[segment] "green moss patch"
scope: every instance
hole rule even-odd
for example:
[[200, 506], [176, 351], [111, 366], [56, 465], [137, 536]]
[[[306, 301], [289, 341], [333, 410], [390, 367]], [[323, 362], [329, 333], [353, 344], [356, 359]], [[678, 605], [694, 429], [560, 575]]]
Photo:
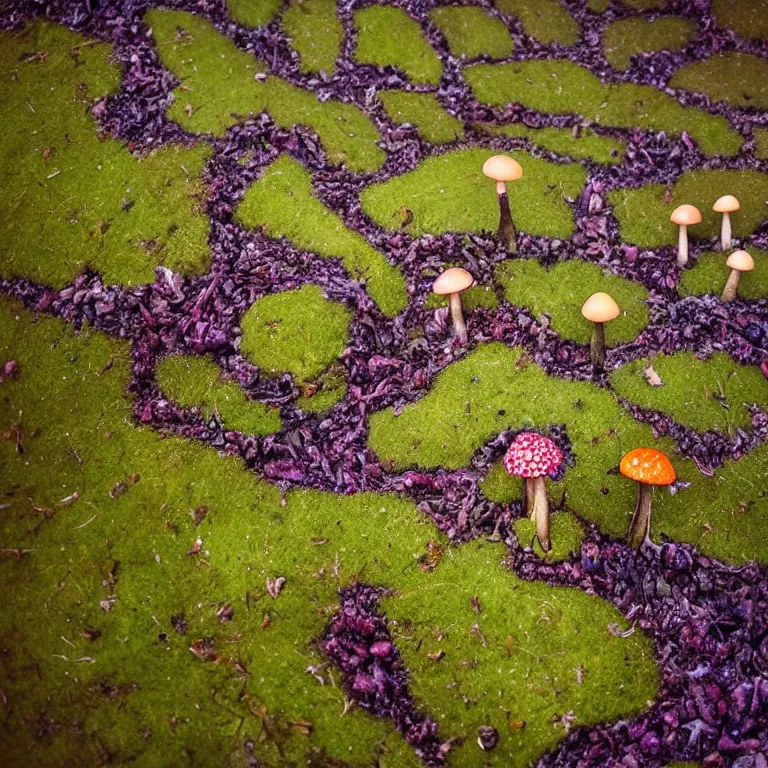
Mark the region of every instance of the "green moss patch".
[[610, 0], [587, 0], [587, 7], [591, 12], [600, 14], [604, 12], [608, 8], [610, 4]]
[[755, 148], [754, 153], [756, 158], [761, 159], [768, 159], [768, 128], [753, 127], [753, 133], [755, 140]]
[[606, 58], [614, 68], [623, 70], [628, 67], [633, 55], [646, 52], [650, 53], [665, 50], [678, 51], [685, 47], [696, 35], [696, 25], [689, 20], [677, 17], [660, 17], [652, 21], [639, 18], [620, 19], [610, 24], [605, 33], [603, 41]]
[[643, 377], [643, 369], [648, 366], [648, 359], [635, 360], [610, 374], [611, 383], [618, 394], [641, 406], [666, 413], [682, 424], [700, 432], [712, 429], [732, 436], [737, 428], [750, 429], [751, 417], [744, 405], [756, 404], [763, 408], [768, 407], [768, 390], [764, 377], [758, 367], [738, 365], [726, 353], [718, 352], [706, 360], [697, 359], [692, 352], [685, 351], [667, 355], [655, 355], [652, 366], [663, 382], [663, 386], [650, 386]]
[[551, 547], [549, 552], [544, 552], [536, 536], [536, 525], [534, 521], [527, 517], [514, 520], [513, 526], [517, 539], [523, 547], [531, 547], [538, 557], [549, 562], [560, 562], [566, 560], [574, 553], [579, 553], [584, 535], [584, 529], [581, 523], [571, 514], [567, 512], [553, 513], [550, 509], [550, 525]]
[[741, 238], [749, 236], [763, 221], [766, 200], [768, 196], [768, 175], [756, 171], [720, 170], [698, 170], [685, 172], [670, 189], [669, 202], [665, 202], [666, 189], [663, 185], [652, 184], [632, 189], [617, 189], [607, 194], [608, 199], [620, 224], [622, 240], [647, 248], [677, 244], [679, 228], [670, 221], [670, 215], [680, 204], [692, 204], [702, 212], [702, 223], [687, 228], [689, 239], [708, 239], [720, 234], [722, 215], [711, 210], [714, 203], [723, 194], [735, 194], [740, 201], [741, 209], [730, 216], [734, 236]]
[[396, 67], [404, 72], [409, 79], [417, 83], [437, 84], [442, 76], [442, 62], [426, 40], [419, 24], [402, 9], [385, 5], [374, 5], [358, 11], [354, 15], [354, 24], [358, 31], [357, 43], [355, 49], [355, 58], [359, 63]]
[[768, 109], [768, 62], [759, 57], [738, 52], [732, 52], [692, 63], [677, 71], [670, 81], [670, 87], [690, 90], [705, 94], [714, 102], [726, 102], [734, 106]]
[[[382, 602], [407, 667], [411, 672], [411, 691], [437, 721], [443, 734], [462, 737], [447, 756], [449, 766], [467, 768], [494, 765], [521, 768], [533, 764], [544, 751], [552, 748], [568, 733], [561, 718], [572, 712], [575, 726], [628, 716], [644, 710], [657, 694], [658, 677], [649, 640], [638, 633], [623, 638], [610, 633], [609, 624], [626, 625], [615, 609], [604, 602], [576, 590], [522, 581], [501, 565], [504, 547], [477, 540], [446, 552], [436, 569], [424, 578], [421, 590], [402, 590]], [[482, 725], [495, 726], [501, 739], [493, 752], [485, 752], [477, 746], [477, 728]]]
[[287, 155], [283, 155], [273, 162], [247, 191], [236, 211], [236, 219], [244, 226], [255, 229], [261, 227], [266, 234], [273, 238], [286, 237], [298, 247], [315, 252], [322, 256], [340, 258], [351, 277], [365, 282], [368, 292], [386, 314], [395, 315], [403, 309], [407, 302], [406, 286], [401, 272], [393, 266], [360, 235], [348, 229], [337, 215], [321, 203], [313, 194], [310, 174], [302, 165]]
[[576, 137], [570, 129], [549, 127], [541, 128], [530, 128], [521, 123], [513, 123], [498, 125], [479, 123], [478, 128], [492, 134], [524, 138], [545, 149], [564, 155], [580, 159], [590, 159], [600, 163], [620, 163], [626, 147], [622, 141], [609, 137], [600, 136], [590, 129], [581, 129]]
[[768, 38], [768, 18], [763, 0], [713, 0], [712, 9], [719, 25], [734, 30], [740, 37], [750, 39], [761, 39]]
[[207, 420], [216, 413], [225, 429], [236, 430], [251, 434], [269, 434], [281, 430], [279, 410], [269, 408], [260, 402], [247, 399], [241, 387], [234, 381], [221, 381], [221, 370], [208, 357], [194, 356], [170, 356], [160, 361], [156, 373], [157, 384], [166, 396], [184, 408], [198, 408]]
[[471, 59], [481, 56], [488, 56], [492, 58], [505, 58], [512, 53], [514, 46], [506, 26], [499, 20], [480, 8], [468, 6], [444, 6], [431, 10], [430, 17], [446, 38], [451, 53], [455, 56]]
[[342, 365], [335, 365], [323, 372], [313, 384], [304, 387], [303, 395], [297, 400], [296, 405], [305, 412], [320, 413], [327, 411], [342, 399], [346, 393], [347, 387], [346, 372]]
[[642, 11], [661, 10], [666, 4], [666, 0], [622, 0], [623, 4], [631, 8]]
[[243, 333], [241, 348], [242, 354], [267, 373], [278, 373], [288, 371], [300, 382], [311, 381], [336, 360], [347, 345], [350, 314], [342, 304], [324, 299], [320, 287], [306, 284], [300, 289], [266, 296], [256, 301], [244, 315], [241, 322]]
[[[679, 292], [684, 296], [710, 294], [720, 296], [731, 271], [726, 263], [727, 255], [721, 252], [706, 252], [700, 256], [694, 267], [683, 271], [679, 285]], [[768, 252], [750, 248], [749, 251], [755, 262], [754, 270], [742, 273], [739, 281], [738, 296], [743, 299], [754, 300], [768, 297]]]
[[602, 290], [612, 296], [623, 312], [616, 320], [605, 324], [606, 341], [610, 346], [634, 339], [648, 322], [647, 292], [643, 286], [606, 272], [596, 265], [577, 261], [561, 262], [549, 269], [542, 267], [537, 260], [517, 260], [505, 261], [497, 270], [496, 277], [504, 288], [506, 299], [515, 305], [527, 307], [535, 317], [544, 311], [550, 315], [552, 329], [564, 337], [585, 344], [590, 341], [593, 325], [581, 315], [581, 308], [589, 296]]
[[[298, 124], [306, 125], [317, 133], [331, 163], [344, 163], [354, 171], [372, 171], [378, 169], [386, 159], [385, 153], [377, 146], [381, 136], [370, 121], [357, 106], [332, 100], [322, 102], [312, 93], [273, 76], [264, 76], [265, 66], [251, 55], [238, 49], [233, 42], [200, 17], [182, 11], [150, 10], [144, 19], [150, 25], [161, 62], [182, 82], [174, 92], [174, 100], [167, 115], [188, 131], [223, 136], [227, 129], [254, 114], [267, 111], [278, 125], [287, 130]], [[260, 80], [253, 79], [258, 72]]]
[[397, 90], [385, 90], [378, 93], [387, 114], [392, 121], [399, 123], [409, 123], [415, 126], [423, 139], [434, 144], [448, 143], [462, 137], [464, 133], [462, 122], [447, 113], [433, 94], [409, 92]]
[[741, 138], [725, 119], [696, 109], [681, 107], [677, 100], [650, 86], [627, 84], [603, 85], [597, 77], [586, 69], [566, 60], [516, 62], [503, 64], [477, 64], [465, 68], [465, 76], [477, 99], [492, 106], [503, 106], [509, 103], [519, 103], [539, 111], [560, 114], [576, 113], [596, 124], [629, 128], [635, 127], [678, 134], [684, 129], [698, 142], [704, 153], [736, 155], [742, 143]]
[[344, 36], [344, 31], [336, 13], [336, 5], [334, 0], [293, 0], [282, 18], [282, 27], [291, 39], [292, 45], [299, 54], [301, 71], [307, 73], [323, 71], [331, 75], [336, 69], [336, 59], [339, 54]]
[[[411, 211], [413, 219], [404, 231], [416, 236], [427, 233], [439, 234], [448, 231], [492, 231], [498, 227], [499, 212], [495, 184], [481, 173], [482, 164], [495, 151], [483, 149], [466, 149], [428, 158], [414, 170], [364, 190], [361, 199], [364, 211], [380, 226], [390, 229], [399, 229], [403, 221], [399, 211], [403, 206]], [[573, 213], [565, 198], [576, 199], [586, 183], [586, 169], [577, 165], [562, 166], [536, 158], [524, 152], [516, 152], [515, 157], [523, 168], [524, 174], [520, 180], [507, 185], [514, 223], [519, 230], [533, 234], [567, 238], [573, 231]]]
[[232, 18], [239, 23], [251, 27], [260, 27], [266, 25], [277, 15], [281, 4], [280, 0], [226, 0], [227, 11]]
[[117, 139], [100, 140], [89, 110], [94, 101], [117, 88], [120, 69], [110, 61], [111, 48], [41, 20], [20, 33], [0, 33], [0, 66], [11, 75], [0, 81], [0, 98], [8, 115], [0, 141], [0, 223], [4, 234], [0, 248], [0, 277], [24, 276], [60, 289], [88, 266], [100, 271], [105, 282], [135, 285], [154, 281], [154, 268], [161, 263], [181, 273], [200, 274], [207, 270], [210, 258], [207, 242], [209, 224], [202, 207], [203, 188], [199, 177], [208, 154], [206, 149], [167, 146], [139, 161]]
[[559, 43], [565, 45], [573, 45], [577, 40], [580, 33], [580, 28], [573, 18], [558, 0], [495, 0], [496, 8], [503, 13], [519, 18], [526, 34], [544, 43]]

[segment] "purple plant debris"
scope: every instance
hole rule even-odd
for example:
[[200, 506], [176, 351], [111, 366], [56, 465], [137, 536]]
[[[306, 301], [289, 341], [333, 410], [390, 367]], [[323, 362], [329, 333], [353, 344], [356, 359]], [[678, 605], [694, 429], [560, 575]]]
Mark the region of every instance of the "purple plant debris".
[[[542, 562], [517, 542], [510, 527], [521, 506], [496, 504], [483, 497], [477, 482], [503, 454], [515, 434], [504, 431], [477, 450], [468, 467], [458, 470], [392, 472], [367, 447], [367, 418], [387, 406], [398, 411], [426, 394], [438, 373], [480, 343], [494, 341], [520, 346], [551, 376], [607, 384], [593, 376], [587, 347], [561, 338], [526, 310], [506, 303], [496, 285], [499, 308], [468, 311], [469, 345], [462, 349], [451, 341], [447, 312], [423, 308], [434, 275], [449, 265], [461, 263], [482, 283], [491, 284], [494, 267], [508, 256], [491, 233], [415, 237], [378, 228], [362, 213], [359, 194], [368, 184], [387, 180], [448, 149], [479, 146], [505, 151], [524, 148], [554, 163], [569, 160], [519, 139], [485, 135], [472, 126], [476, 121], [520, 121], [531, 127], [578, 128], [583, 119], [574, 115], [549, 115], [514, 104], [497, 110], [476, 102], [440, 31], [428, 20], [431, 3], [395, 1], [419, 22], [444, 63], [443, 78], [433, 91], [446, 109], [465, 124], [465, 138], [436, 149], [414, 131], [390, 121], [374, 95], [381, 88], [413, 88], [399, 70], [355, 64], [352, 16], [365, 2], [342, 0], [337, 11], [347, 33], [336, 73], [322, 77], [304, 75], [279, 23], [251, 31], [229, 20], [223, 0], [172, 0], [162, 5], [202, 14], [240, 47], [264, 59], [273, 73], [320, 95], [354, 103], [367, 112], [379, 130], [388, 161], [376, 174], [357, 174], [328, 164], [316, 136], [303, 126], [281, 131], [266, 113], [251, 117], [219, 139], [192, 137], [164, 116], [177, 80], [162, 67], [142, 20], [150, 0], [11, 0], [0, 10], [0, 27], [18, 29], [29, 18], [40, 15], [112, 44], [123, 69], [121, 90], [92, 109], [101, 131], [125, 141], [130, 151], [143, 152], [169, 142], [207, 141], [214, 151], [204, 175], [212, 261], [210, 275], [188, 279], [159, 267], [153, 284], [132, 288], [104, 285], [99, 275], [87, 271], [59, 292], [21, 278], [0, 282], [0, 289], [35, 311], [53, 313], [80, 328], [84, 322], [132, 344], [134, 412], [137, 422], [193, 439], [242, 458], [249, 467], [283, 488], [306, 487], [338, 492], [393, 491], [404, 493], [456, 543], [482, 535], [508, 543], [510, 568], [524, 578], [578, 588], [611, 601], [635, 628], [652, 637], [663, 686], [658, 701], [639, 717], [613, 724], [578, 728], [539, 763], [548, 766], [660, 766], [672, 760], [700, 760], [708, 767], [765, 768], [768, 745], [768, 575], [755, 564], [732, 569], [673, 542], [638, 552], [590, 530], [578, 557], [558, 565]], [[686, 134], [598, 127], [599, 134], [621, 138], [627, 148], [621, 163], [606, 167], [587, 160], [588, 185], [573, 206], [576, 230], [568, 241], [520, 233], [520, 253], [548, 265], [571, 259], [588, 260], [649, 289], [650, 324], [636, 340], [608, 352], [607, 369], [659, 352], [691, 351], [704, 356], [721, 349], [743, 364], [768, 366], [768, 300], [723, 304], [712, 296], [678, 298], [679, 273], [672, 248], [642, 250], [622, 243], [606, 192], [651, 183], [670, 185], [691, 168], [753, 169], [768, 173], [768, 161], [755, 158], [754, 126], [768, 126], [768, 113], [711, 103], [701, 94], [670, 90], [680, 102], [725, 117], [746, 139], [737, 158], [705, 158]], [[381, 315], [361, 285], [351, 279], [338, 261], [325, 259], [234, 224], [233, 212], [248, 186], [280, 152], [288, 152], [311, 171], [316, 195], [405, 273], [409, 306], [394, 320]], [[343, 357], [349, 387], [345, 398], [326, 415], [305, 415], [295, 405], [300, 393], [291, 376], [267, 377], [240, 355], [240, 316], [260, 296], [297, 288], [310, 281], [354, 312], [349, 346]], [[416, 708], [408, 689], [408, 676], [378, 605], [382, 589], [354, 584], [340, 593], [340, 609], [322, 640], [325, 651], [343, 673], [348, 696], [369, 713], [390, 719], [428, 765], [442, 765], [451, 742], [440, 740], [434, 720]], [[717, 25], [707, 1], [670, 0], [664, 10], [695, 22], [697, 35], [681, 52], [635, 55], [626, 71], [615, 72], [605, 58], [601, 39], [608, 23], [637, 12], [615, 1], [601, 15], [590, 12], [581, 0], [563, 0], [583, 31], [575, 46], [544, 45], [525, 34], [519, 21], [501, 14], [488, 0], [475, 3], [508, 24], [516, 47], [508, 61], [568, 57], [607, 82], [633, 82], [667, 90], [670, 78], [682, 65], [732, 50], [768, 57], [768, 41], [745, 41]], [[251, 397], [281, 409], [282, 432], [265, 437], [241, 434], [166, 400], [154, 381], [158, 359], [176, 353], [207, 354]], [[634, 417], [667, 436], [706, 473], [768, 442], [768, 415], [755, 410], [750, 432], [698, 434], [662, 414], [623, 403]], [[572, 456], [566, 428], [551, 424], [548, 431], [570, 463]], [[764, 224], [744, 245], [768, 248], [768, 228]], [[715, 243], [693, 242], [692, 261]], [[259, 764], [252, 743], [245, 748], [254, 765]], [[493, 734], [479, 734], [490, 746]], [[182, 616], [175, 631], [186, 631]]]

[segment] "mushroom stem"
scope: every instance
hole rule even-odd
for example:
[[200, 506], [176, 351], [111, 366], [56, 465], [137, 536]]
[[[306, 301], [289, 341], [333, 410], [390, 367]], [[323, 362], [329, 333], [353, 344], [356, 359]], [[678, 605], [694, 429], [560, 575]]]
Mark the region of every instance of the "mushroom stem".
[[653, 485], [641, 483], [638, 483], [638, 492], [636, 505], [627, 536], [627, 541], [630, 546], [638, 550], [643, 542], [649, 539], [650, 524], [653, 492]]
[[685, 266], [688, 261], [688, 248], [687, 225], [681, 223], [679, 231], [678, 250], [677, 264], [681, 267]]
[[462, 345], [466, 344], [468, 338], [466, 325], [463, 316], [460, 295], [459, 293], [453, 293], [449, 295], [449, 305], [453, 323], [454, 330], [457, 338]]
[[524, 481], [525, 491], [524, 506], [523, 513], [532, 517], [533, 509], [534, 509], [535, 491], [532, 478], [525, 478]]
[[516, 230], [513, 223], [505, 185], [503, 182], [498, 182], [497, 186], [500, 214], [500, 218], [498, 230], [498, 235], [507, 245], [510, 253], [515, 254], [517, 250]]
[[731, 245], [731, 236], [732, 232], [729, 212], [725, 211], [722, 215], [721, 234], [721, 246], [722, 250], [727, 250]]
[[736, 269], [732, 269], [727, 280], [720, 299], [724, 302], [728, 302], [732, 301], [737, 297], [737, 293], [741, 272]]
[[551, 548], [550, 538], [549, 509], [544, 475], [528, 479], [529, 487], [533, 488], [533, 502], [531, 514], [531, 519], [535, 522], [536, 528], [536, 534], [540, 544], [544, 552], [549, 552]]
[[604, 322], [593, 322], [593, 331], [591, 340], [590, 351], [591, 361], [595, 372], [599, 373], [603, 372], [604, 368], [606, 348]]

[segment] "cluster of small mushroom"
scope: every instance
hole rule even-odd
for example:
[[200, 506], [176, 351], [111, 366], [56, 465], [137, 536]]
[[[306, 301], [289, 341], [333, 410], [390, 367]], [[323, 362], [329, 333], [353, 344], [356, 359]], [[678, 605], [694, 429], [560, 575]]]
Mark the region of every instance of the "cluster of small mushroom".
[[[523, 478], [525, 486], [523, 500], [524, 510], [535, 523], [537, 540], [545, 553], [551, 550], [549, 506], [544, 477], [555, 475], [561, 467], [563, 459], [562, 452], [550, 438], [534, 432], [523, 432], [518, 434], [510, 445], [503, 459], [505, 469], [509, 475]], [[638, 448], [630, 451], [622, 458], [619, 469], [621, 474], [636, 482], [638, 487], [637, 501], [627, 536], [628, 545], [639, 549], [643, 543], [650, 540], [650, 526], [653, 491], [654, 486], [668, 486], [676, 481], [676, 473], [669, 459], [660, 451], [650, 448]]]
[[[683, 268], [688, 262], [688, 246], [687, 227], [702, 222], [701, 212], [694, 206], [686, 204], [678, 207], [673, 211], [670, 218], [671, 222], [680, 227], [679, 234], [677, 264]], [[743, 250], [737, 250], [730, 254], [726, 262], [731, 271], [720, 299], [725, 302], [733, 301], [736, 297], [741, 273], [754, 270], [754, 261], [751, 255]], [[713, 206], [713, 211], [722, 214], [720, 245], [721, 250], [725, 251], [731, 248], [732, 242], [732, 232], [730, 215], [740, 209], [740, 202], [734, 195], [724, 195], [717, 199]]]

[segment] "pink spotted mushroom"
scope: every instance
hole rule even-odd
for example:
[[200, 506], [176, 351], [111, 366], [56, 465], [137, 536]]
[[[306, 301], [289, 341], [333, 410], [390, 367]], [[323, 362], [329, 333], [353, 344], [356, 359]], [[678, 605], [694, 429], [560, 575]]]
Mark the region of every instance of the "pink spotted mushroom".
[[545, 476], [553, 474], [561, 465], [563, 458], [561, 451], [551, 439], [537, 433], [524, 432], [517, 435], [507, 451], [503, 461], [505, 469], [509, 475], [523, 477], [525, 485], [525, 503], [527, 512], [535, 523], [537, 537], [543, 550], [548, 553], [551, 548], [550, 537], [549, 510], [545, 482]]

